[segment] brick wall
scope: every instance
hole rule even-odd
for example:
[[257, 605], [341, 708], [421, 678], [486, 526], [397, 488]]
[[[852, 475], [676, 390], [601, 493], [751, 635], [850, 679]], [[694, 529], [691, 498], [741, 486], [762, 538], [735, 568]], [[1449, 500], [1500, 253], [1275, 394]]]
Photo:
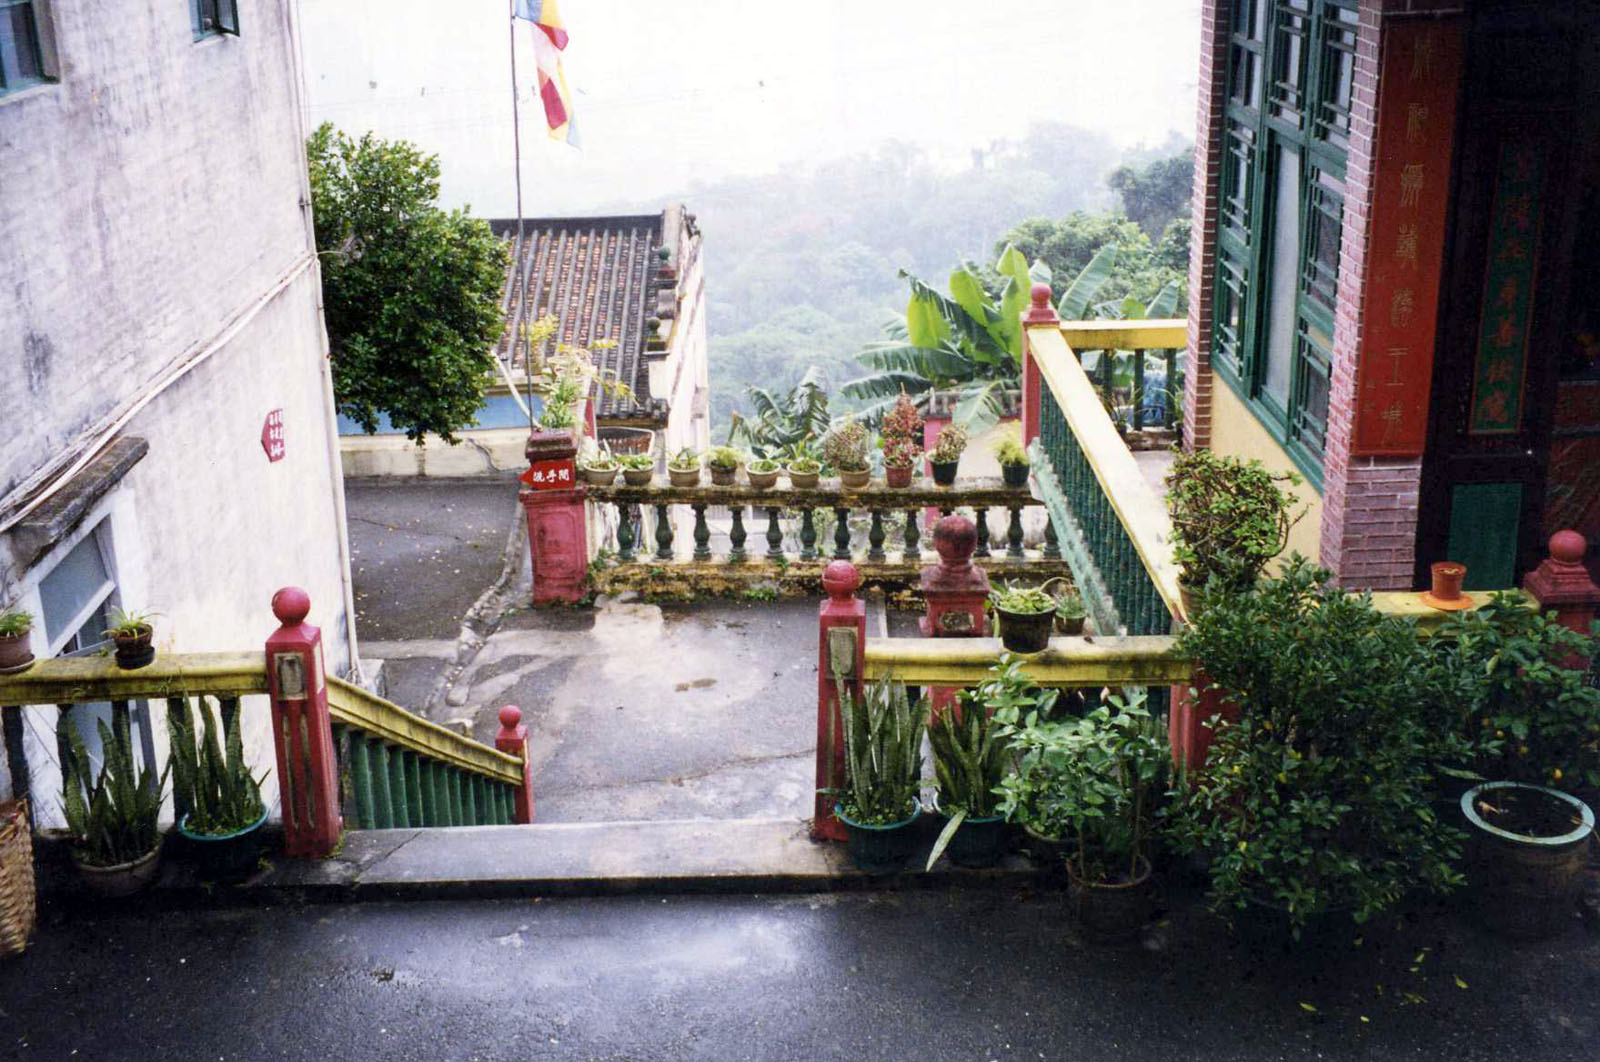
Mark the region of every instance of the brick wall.
[[1191, 255], [1188, 280], [1189, 299], [1184, 406], [1184, 440], [1186, 448], [1206, 447], [1210, 441], [1212, 379], [1209, 358], [1218, 202], [1222, 156], [1221, 133], [1225, 97], [1226, 51], [1229, 32], [1225, 0], [1207, 0], [1201, 19], [1201, 40], [1197, 95], [1198, 103], [1191, 230]]

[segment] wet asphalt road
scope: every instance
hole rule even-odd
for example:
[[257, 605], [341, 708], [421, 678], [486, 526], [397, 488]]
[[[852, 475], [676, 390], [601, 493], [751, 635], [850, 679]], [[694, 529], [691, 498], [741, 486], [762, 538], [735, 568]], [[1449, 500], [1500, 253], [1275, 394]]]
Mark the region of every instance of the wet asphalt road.
[[0, 1059], [768, 1060], [1313, 1059], [1588, 1060], [1600, 1057], [1600, 947], [1578, 927], [1553, 944], [1509, 946], [1445, 916], [1367, 932], [1362, 947], [1337, 953], [1242, 944], [1191, 902], [1153, 939], [1117, 948], [1083, 943], [1066, 927], [1060, 894], [966, 891], [766, 897], [650, 897], [292, 907], [48, 918], [29, 954], [0, 964]]

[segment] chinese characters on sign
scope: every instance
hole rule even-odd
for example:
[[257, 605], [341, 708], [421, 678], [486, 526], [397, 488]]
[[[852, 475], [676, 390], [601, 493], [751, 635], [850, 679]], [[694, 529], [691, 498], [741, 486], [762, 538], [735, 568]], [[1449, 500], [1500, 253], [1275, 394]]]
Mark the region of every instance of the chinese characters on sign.
[[575, 463], [572, 458], [533, 462], [527, 470], [518, 478], [534, 491], [572, 488], [576, 483]]
[[1416, 456], [1424, 449], [1446, 219], [1446, 200], [1455, 127], [1457, 87], [1463, 49], [1460, 19], [1392, 23], [1386, 28], [1377, 123], [1377, 157], [1363, 306], [1367, 307], [1357, 378], [1358, 404], [1353, 452], [1358, 455]]
[[275, 409], [267, 414], [261, 433], [261, 445], [270, 463], [278, 462], [285, 456], [286, 448], [283, 414], [281, 409]]
[[1500, 145], [1488, 241], [1484, 291], [1469, 418], [1471, 435], [1515, 433], [1521, 429], [1522, 399], [1527, 344], [1532, 310], [1539, 226], [1536, 218], [1544, 180], [1543, 158], [1535, 139], [1510, 139]]

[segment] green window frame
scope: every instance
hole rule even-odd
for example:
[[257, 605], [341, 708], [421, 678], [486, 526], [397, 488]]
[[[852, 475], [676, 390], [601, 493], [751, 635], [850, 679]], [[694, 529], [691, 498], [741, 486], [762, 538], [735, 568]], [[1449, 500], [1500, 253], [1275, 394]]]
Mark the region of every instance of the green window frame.
[[237, 0], [190, 0], [193, 32], [195, 41], [226, 34], [238, 36], [239, 31]]
[[35, 0], [0, 0], [0, 96], [51, 80], [46, 65], [40, 38]]
[[1321, 486], [1344, 207], [1344, 181], [1358, 22], [1357, 0], [1232, 0], [1224, 118], [1211, 354], [1213, 366], [1316, 486]]

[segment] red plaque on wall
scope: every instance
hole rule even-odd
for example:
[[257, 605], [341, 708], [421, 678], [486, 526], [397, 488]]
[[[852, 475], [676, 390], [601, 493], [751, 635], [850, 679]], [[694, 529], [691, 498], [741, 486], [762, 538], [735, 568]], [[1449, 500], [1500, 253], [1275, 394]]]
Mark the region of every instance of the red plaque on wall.
[[285, 455], [286, 449], [283, 414], [281, 409], [274, 409], [266, 415], [261, 434], [261, 445], [269, 461], [273, 463], [280, 461]]
[[1352, 453], [1362, 456], [1420, 456], [1425, 446], [1456, 118], [1456, 107], [1463, 52], [1462, 19], [1386, 20], [1378, 101], [1377, 148], [1363, 301], [1363, 338], [1357, 370], [1357, 411]]
[[573, 488], [576, 482], [575, 461], [571, 458], [532, 462], [529, 467], [518, 479], [535, 491]]

